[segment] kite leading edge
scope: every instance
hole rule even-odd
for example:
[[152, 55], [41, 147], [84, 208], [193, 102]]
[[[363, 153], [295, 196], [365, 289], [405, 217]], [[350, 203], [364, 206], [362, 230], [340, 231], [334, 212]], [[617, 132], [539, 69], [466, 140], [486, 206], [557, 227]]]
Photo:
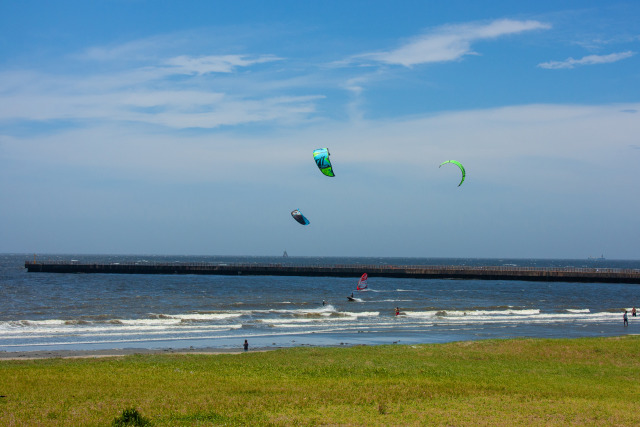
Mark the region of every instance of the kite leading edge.
[[459, 184], [458, 183], [458, 188], [464, 182], [466, 174], [465, 169], [461, 163], [455, 160], [448, 160], [442, 163], [441, 163], [439, 167], [447, 163], [452, 163], [456, 165], [460, 168], [462, 174], [462, 178]]

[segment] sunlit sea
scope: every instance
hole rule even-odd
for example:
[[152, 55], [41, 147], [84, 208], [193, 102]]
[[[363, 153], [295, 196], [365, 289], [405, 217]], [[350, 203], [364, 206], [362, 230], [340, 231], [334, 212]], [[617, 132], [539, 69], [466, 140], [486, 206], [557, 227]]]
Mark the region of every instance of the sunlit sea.
[[[356, 291], [357, 278], [241, 276], [78, 274], [28, 273], [23, 264], [34, 255], [0, 255], [0, 351], [63, 350], [87, 350], [133, 348], [161, 349], [206, 348], [232, 349], [241, 347], [246, 338], [252, 348], [431, 343], [517, 337], [571, 337], [612, 336], [640, 333], [640, 322], [629, 315], [629, 327], [623, 327], [622, 312], [640, 304], [640, 284], [620, 284], [433, 279], [397, 279], [369, 276], [367, 291]], [[289, 265], [333, 265], [337, 264], [384, 265], [441, 265], [640, 268], [640, 261], [535, 259], [358, 258], [178, 256], [38, 255], [38, 261], [54, 260], [105, 263], [145, 262], [270, 263]], [[398, 306], [402, 315], [394, 315]], [[353, 292], [355, 301], [347, 300]]]

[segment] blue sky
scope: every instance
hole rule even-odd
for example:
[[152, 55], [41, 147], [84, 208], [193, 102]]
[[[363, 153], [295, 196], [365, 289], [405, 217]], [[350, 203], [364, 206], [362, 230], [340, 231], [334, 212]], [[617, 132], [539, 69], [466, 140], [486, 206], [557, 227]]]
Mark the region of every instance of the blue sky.
[[[607, 258], [640, 259], [640, 200], [637, 174], [640, 152], [640, 3], [629, 1], [540, 1], [536, 2], [406, 1], [241, 2], [113, 1], [1, 2], [0, 10], [0, 252], [255, 255], [340, 256], [497, 257], [584, 258], [604, 254]], [[327, 178], [314, 166], [312, 150], [328, 146], [337, 177]], [[450, 158], [464, 163], [468, 179], [458, 188], [459, 172], [455, 166], [437, 167]], [[312, 224], [302, 227], [290, 217], [299, 208]]]

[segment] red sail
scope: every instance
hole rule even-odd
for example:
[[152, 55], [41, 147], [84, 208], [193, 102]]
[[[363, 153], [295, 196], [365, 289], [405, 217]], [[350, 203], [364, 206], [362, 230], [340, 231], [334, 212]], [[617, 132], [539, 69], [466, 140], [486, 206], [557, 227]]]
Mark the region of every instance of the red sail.
[[366, 282], [368, 277], [367, 273], [364, 273], [358, 281], [357, 288], [357, 290], [361, 290], [367, 288], [367, 284]]

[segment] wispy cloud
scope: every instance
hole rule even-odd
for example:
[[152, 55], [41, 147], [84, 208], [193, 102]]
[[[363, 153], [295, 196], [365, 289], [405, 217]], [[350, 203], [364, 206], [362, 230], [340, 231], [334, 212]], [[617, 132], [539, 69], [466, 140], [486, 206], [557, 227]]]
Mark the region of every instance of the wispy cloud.
[[571, 69], [577, 66], [592, 65], [610, 63], [616, 62], [630, 57], [636, 54], [632, 51], [626, 51], [624, 52], [614, 53], [606, 55], [589, 55], [579, 59], [575, 59], [571, 57], [563, 61], [551, 61], [538, 64], [538, 67], [548, 69]]
[[413, 39], [403, 46], [393, 50], [365, 54], [354, 57], [355, 61], [366, 59], [384, 63], [402, 65], [408, 67], [419, 64], [453, 61], [475, 53], [472, 49], [472, 44], [477, 41], [493, 39], [503, 36], [521, 33], [527, 31], [551, 28], [550, 25], [535, 20], [517, 21], [519, 20], [502, 19], [486, 24], [477, 23], [456, 25], [449, 25], [437, 28], [431, 32]]
[[[121, 122], [151, 124], [177, 129], [197, 127], [208, 129], [224, 126], [271, 122], [290, 122], [307, 117], [315, 111], [315, 102], [323, 96], [315, 94], [300, 93], [295, 89], [289, 91], [285, 84], [277, 91], [272, 90], [268, 70], [256, 69], [257, 65], [284, 60], [271, 54], [183, 55], [165, 55], [158, 49], [143, 49], [152, 46], [155, 39], [146, 39], [107, 48], [93, 48], [83, 54], [71, 58], [78, 60], [100, 60], [100, 67], [84, 70], [82, 75], [61, 75], [25, 70], [0, 73], [0, 93], [4, 99], [0, 106], [0, 121], [80, 121]], [[237, 71], [242, 68], [251, 71], [251, 88], [242, 83], [245, 79]], [[146, 51], [148, 56], [137, 54]]]
[[99, 120], [107, 122], [124, 122], [154, 124], [176, 129], [187, 128], [215, 128], [220, 126], [273, 121], [288, 121], [314, 113], [317, 95], [297, 96], [267, 96], [252, 98], [242, 94], [227, 94], [201, 88], [161, 90], [146, 88], [133, 89], [128, 86], [113, 88], [109, 87], [107, 91], [85, 91], [86, 83], [81, 81], [76, 84], [68, 81], [64, 85], [51, 82], [48, 88], [35, 92], [26, 90], [17, 92], [4, 96], [4, 102], [0, 104], [0, 120], [50, 121], [55, 120]]
[[221, 73], [229, 73], [238, 67], [246, 67], [257, 64], [282, 60], [272, 55], [259, 56], [254, 58], [244, 55], [232, 55], [210, 56], [192, 57], [184, 55], [172, 58], [166, 61], [166, 64], [172, 67], [169, 71], [178, 74], [196, 74], [201, 75], [214, 72]]

